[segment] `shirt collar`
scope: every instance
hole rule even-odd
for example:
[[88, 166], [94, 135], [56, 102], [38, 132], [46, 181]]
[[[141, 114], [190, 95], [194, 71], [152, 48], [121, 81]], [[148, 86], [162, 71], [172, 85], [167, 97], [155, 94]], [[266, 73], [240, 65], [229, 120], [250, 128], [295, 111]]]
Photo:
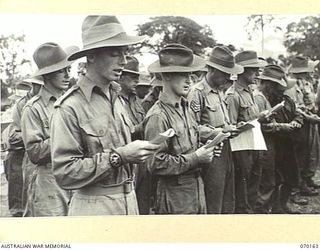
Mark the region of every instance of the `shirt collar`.
[[159, 100], [168, 105], [174, 108], [180, 108], [180, 106], [188, 106], [188, 101], [183, 97], [180, 98], [180, 101], [176, 101], [172, 100], [168, 94], [164, 92], [161, 92], [159, 98]]
[[246, 86], [240, 85], [238, 81], [235, 81], [234, 85], [236, 90], [241, 91], [243, 91], [250, 92], [249, 87], [250, 86]]
[[39, 94], [43, 100], [43, 101], [46, 107], [47, 106], [48, 106], [49, 103], [52, 98], [54, 98], [54, 100], [57, 100], [58, 97], [55, 96], [50, 92], [49, 91], [44, 85], [41, 89]]
[[[81, 76], [83, 77], [80, 77], [78, 82], [77, 84], [80, 88], [84, 94], [88, 102], [90, 102], [92, 94], [94, 88], [97, 88], [101, 90], [99, 86], [94, 82], [87, 77], [85, 76]], [[115, 82], [111, 82], [110, 85], [110, 90], [113, 92], [117, 93], [121, 90], [120, 85]]]

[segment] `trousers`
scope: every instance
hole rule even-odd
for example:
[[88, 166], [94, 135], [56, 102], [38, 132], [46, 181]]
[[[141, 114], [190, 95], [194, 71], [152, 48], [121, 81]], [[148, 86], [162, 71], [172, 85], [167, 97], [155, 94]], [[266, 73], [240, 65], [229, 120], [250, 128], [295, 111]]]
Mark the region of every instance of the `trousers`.
[[79, 193], [75, 191], [71, 199], [69, 211], [68, 216], [86, 216], [109, 215], [138, 215], [139, 211], [135, 192], [133, 189], [130, 193], [126, 194], [123, 193], [107, 195], [84, 195]]
[[205, 196], [207, 207], [207, 214], [219, 214], [223, 213], [230, 214], [234, 213], [235, 205], [235, 198], [234, 175], [234, 166], [233, 161], [232, 154], [229, 141], [225, 141], [222, 150], [220, 157], [214, 158], [210, 164], [205, 165], [202, 169], [203, 170], [202, 175], [204, 183]]
[[163, 176], [159, 177], [157, 192], [155, 214], [206, 214], [206, 204], [204, 192], [204, 187], [202, 177], [191, 174], [192, 175], [167, 176]]

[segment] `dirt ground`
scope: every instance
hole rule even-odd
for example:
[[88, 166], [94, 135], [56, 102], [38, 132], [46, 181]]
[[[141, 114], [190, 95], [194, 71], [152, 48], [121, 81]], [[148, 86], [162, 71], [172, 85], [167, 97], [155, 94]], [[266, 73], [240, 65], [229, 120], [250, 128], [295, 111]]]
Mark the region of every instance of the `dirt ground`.
[[[309, 203], [308, 205], [302, 206], [292, 203], [289, 203], [290, 208], [293, 210], [298, 211], [303, 214], [320, 214], [320, 195], [313, 197], [304, 197], [304, 198], [308, 199]], [[2, 173], [0, 179], [0, 183], [1, 187], [0, 192], [0, 217], [9, 217], [11, 216], [8, 209], [8, 201], [7, 190], [8, 186], [5, 177], [4, 173]], [[316, 175], [314, 179], [317, 184], [320, 184], [320, 170], [318, 170]]]

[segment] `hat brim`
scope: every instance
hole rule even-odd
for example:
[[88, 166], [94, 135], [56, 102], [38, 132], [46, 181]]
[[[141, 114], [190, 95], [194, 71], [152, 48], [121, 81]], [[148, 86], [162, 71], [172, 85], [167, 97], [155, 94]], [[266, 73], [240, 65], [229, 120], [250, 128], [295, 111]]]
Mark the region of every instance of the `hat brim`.
[[244, 68], [240, 65], [239, 64], [235, 64], [234, 67], [230, 68], [219, 65], [210, 61], [207, 61], [206, 64], [211, 67], [215, 68], [223, 72], [230, 74], [240, 74], [244, 72]]
[[28, 79], [24, 79], [23, 82], [32, 83], [39, 84], [40, 85], [44, 85], [44, 82], [38, 79], [34, 78], [26, 78]]
[[130, 36], [124, 33], [121, 34], [106, 40], [100, 41], [96, 43], [86, 46], [79, 51], [76, 52], [70, 55], [68, 58], [69, 61], [78, 59], [87, 55], [89, 51], [100, 48], [109, 47], [127, 46], [139, 43], [145, 40], [146, 36]]
[[281, 86], [287, 88], [287, 82], [283, 79], [281, 80], [274, 78], [262, 75], [257, 77], [258, 79], [267, 80], [280, 84]]
[[125, 69], [121, 72], [125, 72], [138, 75], [148, 76], [148, 74], [142, 72], [134, 71]]
[[266, 66], [269, 64], [265, 61], [260, 59], [259, 58], [257, 63], [246, 64], [248, 65], [246, 65], [238, 63], [240, 65], [245, 68], [261, 68]]
[[63, 69], [71, 65], [74, 61], [68, 61], [67, 59], [62, 61], [61, 61], [53, 65], [51, 65], [47, 67], [45, 67], [37, 71], [32, 75], [28, 79], [33, 78], [37, 76], [40, 76], [55, 72], [56, 71]]
[[150, 65], [149, 64], [148, 71], [151, 73], [170, 73], [189, 72], [193, 72], [201, 70], [205, 67], [205, 62], [201, 57], [194, 55], [192, 64], [188, 66], [176, 66], [172, 65], [168, 66], [163, 66], [161, 65], [159, 60], [158, 60]]
[[151, 80], [150, 85], [154, 87], [161, 86], [162, 87], [163, 86], [163, 82], [162, 81], [155, 78]]

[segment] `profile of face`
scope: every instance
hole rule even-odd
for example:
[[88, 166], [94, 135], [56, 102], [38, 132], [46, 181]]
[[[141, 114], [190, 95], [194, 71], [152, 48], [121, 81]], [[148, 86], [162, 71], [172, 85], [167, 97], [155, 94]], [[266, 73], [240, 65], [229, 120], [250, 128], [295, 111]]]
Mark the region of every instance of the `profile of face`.
[[252, 68], [248, 67], [250, 68], [244, 68], [244, 72], [240, 75], [239, 75], [244, 83], [248, 84], [246, 85], [254, 84], [256, 83], [256, 79], [259, 75], [259, 68]]
[[65, 68], [43, 76], [45, 80], [46, 84], [50, 84], [53, 88], [63, 91], [63, 90], [67, 90], [69, 88], [70, 76], [70, 72], [71, 68], [70, 66]]
[[127, 94], [128, 95], [136, 95], [136, 88], [139, 81], [139, 76], [140, 75], [131, 73], [125, 72], [123, 72], [121, 76], [119, 81], [118, 81], [121, 86], [123, 92]]
[[230, 74], [227, 73], [211, 67], [209, 67], [208, 72], [206, 78], [210, 85], [217, 88], [221, 90], [225, 90], [226, 89], [232, 85], [232, 81], [230, 81]]
[[177, 73], [164, 73], [162, 76], [166, 84], [166, 87], [169, 87], [174, 94], [178, 96], [182, 96], [186, 97], [188, 94], [190, 90], [191, 84], [193, 83], [192, 78], [192, 74], [190, 73], [184, 72], [181, 72]]
[[95, 50], [90, 54], [87, 57], [88, 62], [94, 66], [92, 67], [102, 80], [108, 82], [114, 81], [118, 81], [120, 78], [125, 65], [127, 63], [126, 59], [126, 55], [128, 48], [127, 46], [122, 46], [118, 47], [108, 47], [102, 48]]

